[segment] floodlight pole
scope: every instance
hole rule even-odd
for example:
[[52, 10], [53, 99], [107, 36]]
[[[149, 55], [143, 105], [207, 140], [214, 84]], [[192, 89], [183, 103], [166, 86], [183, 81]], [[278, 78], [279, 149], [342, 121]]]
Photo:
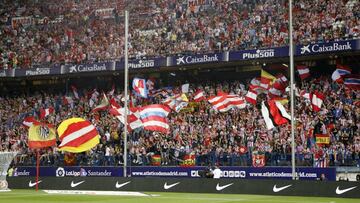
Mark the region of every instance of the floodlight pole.
[[125, 10], [125, 45], [124, 56], [125, 60], [124, 83], [124, 95], [125, 99], [124, 104], [124, 146], [123, 151], [124, 149], [123, 156], [123, 161], [124, 159], [123, 168], [123, 176], [126, 177], [127, 177], [127, 128], [128, 124], [127, 124], [128, 104], [128, 12], [129, 11]]
[[294, 55], [293, 50], [294, 52], [293, 39], [293, 27], [292, 4], [292, 0], [289, 0], [289, 41], [290, 69], [290, 87], [291, 107], [291, 141], [292, 139], [291, 146], [291, 150], [292, 170], [292, 179], [294, 180], [296, 179], [295, 162], [295, 130], [294, 125], [295, 125], [294, 104]]

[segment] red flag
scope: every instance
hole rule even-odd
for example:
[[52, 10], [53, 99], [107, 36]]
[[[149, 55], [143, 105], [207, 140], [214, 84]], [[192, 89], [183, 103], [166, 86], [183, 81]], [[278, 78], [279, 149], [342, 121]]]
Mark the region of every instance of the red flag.
[[205, 100], [206, 98], [205, 99], [205, 94], [203, 90], [197, 90], [194, 94], [194, 100], [195, 102], [199, 102]]
[[322, 104], [325, 98], [325, 95], [317, 91], [313, 92], [315, 93], [310, 94], [310, 98], [313, 110], [316, 112], [320, 111], [321, 109]]
[[22, 125], [29, 128], [30, 127], [34, 124], [38, 124], [41, 123], [34, 118], [36, 117], [30, 116], [29, 116], [25, 118], [24, 119], [22, 123]]
[[52, 107], [50, 107], [45, 109], [41, 108], [40, 111], [40, 119], [42, 119], [46, 118], [46, 117], [54, 112], [54, 108]]
[[257, 92], [253, 90], [250, 89], [245, 96], [245, 100], [250, 103], [254, 105], [256, 105], [257, 101]]
[[297, 65], [297, 70], [301, 79], [302, 80], [303, 80], [309, 77], [310, 76], [310, 72], [308, 67], [307, 66], [299, 65], [298, 67]]

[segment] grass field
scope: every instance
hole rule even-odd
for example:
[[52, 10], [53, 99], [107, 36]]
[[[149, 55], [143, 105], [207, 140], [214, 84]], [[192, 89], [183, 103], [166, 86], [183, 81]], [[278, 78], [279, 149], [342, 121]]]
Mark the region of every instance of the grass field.
[[152, 202], [159, 203], [212, 203], [232, 203], [236, 202], [247, 203], [262, 203], [260, 202], [268, 203], [273, 202], [288, 203], [302, 203], [306, 202], [313, 203], [359, 203], [360, 199], [331, 198], [313, 197], [298, 197], [280, 196], [246, 195], [220, 194], [203, 194], [181, 193], [160, 193], [156, 192], [146, 193], [150, 196], [144, 197], [114, 196], [81, 195], [68, 195], [48, 194], [42, 191], [36, 192], [33, 190], [13, 190], [10, 192], [4, 192], [0, 193], [0, 203], [53, 203], [57, 202], [72, 203], [99, 202], [104, 203], [148, 203]]

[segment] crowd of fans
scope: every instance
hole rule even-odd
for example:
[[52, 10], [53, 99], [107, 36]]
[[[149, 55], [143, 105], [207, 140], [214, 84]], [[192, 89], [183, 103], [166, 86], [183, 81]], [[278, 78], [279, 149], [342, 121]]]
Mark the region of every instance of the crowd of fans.
[[[260, 102], [267, 97], [263, 94], [258, 96], [258, 105], [249, 105], [244, 109], [235, 109], [225, 113], [216, 112], [207, 101], [197, 102], [191, 102], [187, 108], [179, 113], [173, 112], [169, 115], [170, 134], [146, 131], [139, 127], [128, 135], [128, 165], [154, 165], [153, 155], [160, 156], [160, 165], [181, 165], [186, 155], [195, 155], [195, 165], [202, 165], [214, 164], [236, 166], [252, 166], [252, 154], [264, 154], [266, 166], [280, 166], [291, 165], [291, 151], [290, 123], [268, 131], [260, 111]], [[73, 117], [82, 117], [92, 122], [96, 127], [100, 136], [100, 144], [95, 148], [85, 153], [75, 154], [60, 152], [56, 147], [42, 150], [41, 165], [72, 165], [111, 166], [123, 164], [123, 125], [105, 110], [98, 113], [91, 112], [87, 95], [89, 91], [79, 91], [81, 99], [74, 99], [74, 104], [64, 104], [62, 93], [34, 92], [20, 96], [8, 96], [0, 98], [0, 151], [11, 150], [20, 151], [15, 161], [15, 165], [34, 165], [36, 159], [34, 150], [28, 149], [27, 140], [28, 129], [22, 125], [24, 117], [31, 115], [39, 116], [39, 108], [54, 107], [56, 112], [47, 117], [46, 122], [59, 125], [61, 121]], [[297, 165], [308, 166], [316, 166], [319, 159], [329, 166], [360, 166], [360, 92], [348, 89], [341, 84], [333, 83], [329, 77], [321, 77], [301, 82], [297, 88], [309, 92], [316, 90], [327, 94], [320, 112], [315, 113], [311, 108], [309, 101], [298, 95], [296, 99], [296, 157]], [[244, 81], [227, 82], [192, 84], [188, 96], [191, 101], [194, 90], [203, 89], [208, 97], [221, 91], [244, 96], [247, 89]], [[148, 99], [142, 99], [138, 98], [133, 101], [135, 106], [161, 102], [163, 96], [159, 95]], [[322, 146], [316, 144], [315, 134], [330, 134], [330, 144]], [[116, 90], [115, 95], [121, 104], [120, 92]]]
[[[129, 49], [131, 57], [138, 57], [161, 56], [185, 53], [198, 53], [284, 46], [288, 45], [288, 1], [282, 0], [142, 0], [127, 1], [123, 0], [80, 0], [74, 1], [66, 0], [61, 3], [55, 0], [31, 0], [27, 1], [13, 0], [0, 1], [0, 69], [4, 69], [38, 67], [71, 63], [82, 63], [120, 59], [124, 54], [124, 11], [126, 7], [130, 12]], [[360, 5], [358, 0], [342, 0], [338, 1], [322, 0], [312, 1], [300, 0], [294, 2], [294, 39], [296, 44], [358, 38], [360, 33]]]

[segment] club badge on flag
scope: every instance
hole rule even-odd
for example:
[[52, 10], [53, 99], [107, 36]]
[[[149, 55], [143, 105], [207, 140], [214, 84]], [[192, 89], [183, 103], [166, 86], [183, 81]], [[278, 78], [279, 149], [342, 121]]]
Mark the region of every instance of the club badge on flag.
[[57, 130], [61, 144], [58, 146], [60, 151], [65, 151], [75, 153], [79, 153], [87, 151], [96, 146], [99, 142], [99, 134], [96, 129], [94, 125], [93, 125], [88, 121], [84, 119], [80, 118], [71, 118], [62, 122], [57, 129]]
[[35, 149], [38, 148], [43, 148], [53, 146], [56, 144], [56, 134], [55, 130], [51, 125], [42, 123], [33, 123], [30, 127], [28, 131], [28, 144], [29, 148]]
[[137, 95], [144, 98], [147, 98], [147, 90], [146, 83], [145, 79], [134, 78], [133, 81], [132, 86], [135, 93]]

